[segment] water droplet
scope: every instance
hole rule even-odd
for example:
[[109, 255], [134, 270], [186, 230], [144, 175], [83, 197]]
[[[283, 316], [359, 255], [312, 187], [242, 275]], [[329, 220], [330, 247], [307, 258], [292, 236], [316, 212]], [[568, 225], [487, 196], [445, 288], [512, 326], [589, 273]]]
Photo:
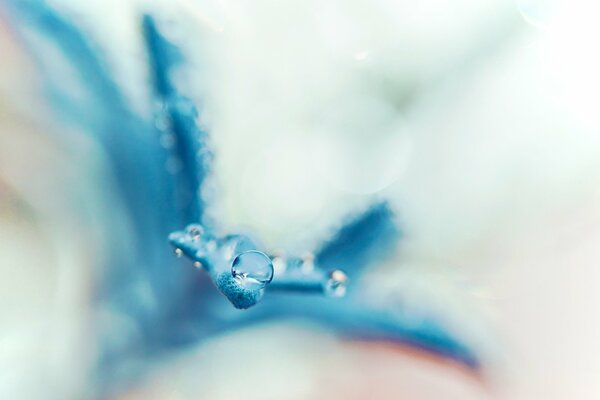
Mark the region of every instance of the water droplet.
[[203, 267], [202, 263], [199, 261], [195, 261], [193, 264], [194, 267], [200, 269]]
[[259, 251], [253, 250], [246, 251], [236, 256], [232, 263], [232, 275], [241, 285], [248, 289], [259, 289], [263, 288], [272, 280], [274, 272], [273, 266], [270, 258], [265, 254]]
[[183, 256], [183, 250], [179, 248], [175, 248], [174, 251], [175, 256], [179, 258]]
[[325, 292], [328, 296], [333, 297], [342, 297], [346, 294], [348, 278], [344, 272], [340, 270], [334, 270], [329, 273], [329, 277], [325, 285]]
[[193, 224], [195, 225], [189, 225], [186, 229], [187, 234], [190, 239], [195, 242], [199, 240], [203, 234], [204, 230], [202, 226], [197, 224]]

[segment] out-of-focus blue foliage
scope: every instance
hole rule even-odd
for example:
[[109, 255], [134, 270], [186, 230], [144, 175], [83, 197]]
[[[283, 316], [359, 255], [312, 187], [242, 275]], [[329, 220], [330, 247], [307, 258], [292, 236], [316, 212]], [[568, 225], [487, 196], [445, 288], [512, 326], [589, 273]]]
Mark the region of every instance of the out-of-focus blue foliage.
[[[126, 251], [117, 242], [103, 271], [105, 279], [95, 296], [98, 308], [134, 321], [138, 333], [131, 337], [121, 337], [117, 346], [111, 338], [128, 332], [105, 332], [100, 339], [101, 356], [98, 368], [98, 378], [104, 387], [110, 387], [119, 378], [119, 365], [130, 359], [151, 357], [170, 349], [192, 344], [223, 331], [275, 318], [299, 317], [309, 319], [348, 337], [403, 342], [459, 361], [475, 369], [479, 364], [473, 352], [434, 321], [425, 319], [416, 325], [400, 312], [377, 309], [350, 284], [348, 296], [338, 299], [286, 290], [285, 282], [266, 291], [260, 304], [245, 311], [235, 309], [212, 287], [210, 275], [182, 263], [175, 258], [167, 240], [169, 233], [193, 222], [204, 222], [204, 201], [199, 193], [209, 171], [211, 154], [207, 146], [207, 134], [197, 127], [197, 110], [190, 100], [180, 95], [170, 78], [172, 69], [185, 59], [175, 45], [167, 41], [160, 33], [152, 17], [140, 15], [140, 33], [145, 44], [154, 97], [148, 102], [157, 106], [154, 115], [148, 118], [141, 117], [132, 111], [97, 50], [91, 46], [91, 40], [67, 18], [41, 0], [33, 0], [7, 2], [6, 9], [19, 24], [20, 31], [43, 74], [56, 59], [41, 56], [44, 47], [53, 47], [76, 73], [73, 77], [46, 76], [48, 94], [62, 120], [77, 127], [100, 145], [108, 156], [118, 196], [126, 208], [134, 234]], [[398, 232], [393, 215], [386, 203], [380, 203], [346, 223], [316, 251], [315, 264], [328, 269], [341, 266], [349, 273], [351, 282], [356, 283], [365, 267], [381, 259], [397, 240]], [[63, 89], [63, 79], [73, 79], [85, 92], [85, 97], [76, 101]], [[211, 276], [222, 291], [232, 283], [219, 274]], [[307, 279], [305, 288], [318, 287], [319, 281]], [[161, 145], [161, 137], [171, 142], [170, 146]], [[164, 166], [173, 163], [171, 171]]]
[[325, 268], [334, 268], [343, 264], [345, 270], [356, 276], [363, 267], [378, 259], [393, 247], [399, 235], [394, 216], [387, 203], [383, 202], [375, 205], [359, 216], [340, 227], [339, 231], [316, 252], [316, 261]]

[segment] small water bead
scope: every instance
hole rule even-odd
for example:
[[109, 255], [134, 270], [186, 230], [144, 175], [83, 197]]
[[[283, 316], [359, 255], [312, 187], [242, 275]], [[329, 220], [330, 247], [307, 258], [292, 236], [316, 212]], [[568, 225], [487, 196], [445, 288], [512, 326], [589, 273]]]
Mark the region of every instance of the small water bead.
[[203, 234], [204, 230], [202, 226], [197, 224], [192, 224], [194, 225], [190, 225], [186, 228], [186, 232], [190, 240], [194, 241], [195, 242], [199, 240]]
[[204, 268], [203, 267], [203, 266], [201, 262], [199, 261], [195, 261], [193, 264], [194, 267], [198, 269]]
[[179, 248], [175, 248], [174, 251], [174, 253], [177, 258], [181, 258], [183, 255], [183, 250]]
[[325, 293], [330, 297], [341, 297], [345, 296], [347, 288], [348, 277], [343, 271], [339, 270], [334, 270], [329, 273], [328, 279], [325, 285]]
[[232, 263], [232, 275], [237, 281], [241, 285], [247, 289], [255, 289], [253, 290], [264, 288], [273, 279], [274, 269], [271, 260], [266, 254], [256, 250], [250, 250], [241, 253], [236, 256]]

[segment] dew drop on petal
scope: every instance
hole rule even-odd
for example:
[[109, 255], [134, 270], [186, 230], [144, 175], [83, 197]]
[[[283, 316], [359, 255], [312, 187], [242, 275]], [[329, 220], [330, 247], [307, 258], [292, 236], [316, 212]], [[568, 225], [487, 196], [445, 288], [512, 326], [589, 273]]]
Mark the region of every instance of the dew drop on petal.
[[194, 225], [190, 225], [186, 228], [186, 232], [188, 236], [191, 240], [195, 242], [199, 240], [203, 234], [204, 230], [201, 225], [195, 224]]
[[201, 262], [199, 261], [195, 261], [193, 264], [194, 267], [198, 269], [201, 269], [203, 266]]
[[183, 250], [179, 248], [175, 248], [174, 251], [175, 256], [179, 258], [181, 258], [183, 254]]
[[346, 294], [348, 278], [344, 272], [340, 270], [334, 270], [329, 273], [328, 279], [325, 285], [325, 292], [327, 296], [332, 297], [342, 297]]
[[236, 256], [232, 263], [232, 276], [243, 286], [248, 289], [254, 289], [254, 290], [263, 288], [272, 280], [274, 272], [273, 265], [270, 258], [265, 254], [259, 251], [253, 250], [243, 252]]

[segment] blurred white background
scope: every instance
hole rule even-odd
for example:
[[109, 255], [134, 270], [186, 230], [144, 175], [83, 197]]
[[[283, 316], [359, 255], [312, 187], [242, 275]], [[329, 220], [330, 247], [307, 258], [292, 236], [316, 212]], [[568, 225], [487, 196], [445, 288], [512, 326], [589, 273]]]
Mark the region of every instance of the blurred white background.
[[[600, 273], [597, 265], [600, 258], [600, 112], [599, 6], [591, 1], [494, 0], [350, 1], [257, 1], [81, 2], [54, 0], [107, 52], [109, 65], [139, 114], [148, 114], [146, 72], [136, 21], [138, 9], [157, 11], [166, 32], [192, 59], [177, 77], [183, 89], [205, 108], [201, 123], [209, 127], [216, 154], [215, 180], [220, 191], [212, 212], [225, 226], [249, 228], [262, 236], [269, 247], [303, 252], [318, 243], [342, 217], [382, 197], [390, 200], [400, 216], [407, 237], [395, 260], [380, 266], [370, 279], [386, 281], [390, 292], [407, 291], [452, 321], [465, 328], [495, 361], [485, 386], [438, 364], [423, 363], [416, 356], [379, 351], [342, 343], [319, 331], [299, 331], [283, 326], [267, 326], [260, 332], [281, 361], [260, 363], [253, 371], [234, 360], [252, 353], [251, 333], [241, 331], [207, 344], [162, 366], [124, 398], [233, 398], [231, 379], [245, 387], [265, 375], [270, 392], [244, 391], [245, 398], [360, 398], [376, 388], [379, 398], [398, 398], [399, 391], [415, 398], [600, 399]], [[100, 265], [108, 231], [105, 215], [119, 210], [118, 201], [103, 189], [105, 161], [97, 148], [74, 135], [52, 135], [62, 129], [43, 102], [33, 63], [0, 20], [0, 90], [0, 299], [0, 371], [0, 398], [85, 398], [86, 367], [93, 358], [93, 331], [86, 321], [94, 278], [93, 265]], [[295, 337], [312, 350], [300, 351], [288, 342]], [[331, 375], [339, 369], [354, 378], [343, 382]]]

